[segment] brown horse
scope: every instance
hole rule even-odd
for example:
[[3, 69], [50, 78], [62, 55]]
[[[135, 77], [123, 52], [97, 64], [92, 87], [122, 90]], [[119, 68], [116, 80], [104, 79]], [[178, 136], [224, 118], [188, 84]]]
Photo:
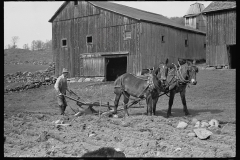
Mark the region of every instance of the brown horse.
[[178, 66], [174, 65], [176, 64], [168, 65], [168, 71], [167, 69], [168, 74], [167, 79], [165, 83], [165, 88], [167, 85], [167, 89], [171, 92], [170, 93], [169, 105], [167, 113], [167, 117], [172, 116], [171, 111], [171, 110], [173, 103], [174, 97], [176, 93], [180, 93], [181, 98], [183, 106], [183, 110], [185, 113], [185, 115], [190, 115], [190, 114], [187, 108], [186, 100], [185, 96], [186, 92], [186, 88], [188, 84], [196, 85], [197, 84], [196, 77], [196, 73], [198, 73], [198, 69], [195, 65], [195, 61], [192, 63], [191, 61], [187, 61], [183, 64], [181, 65], [178, 60]]
[[148, 78], [138, 77], [130, 73], [126, 73], [117, 78], [114, 83], [114, 92], [116, 95], [114, 103], [114, 112], [112, 113], [116, 114], [119, 101], [120, 98], [123, 93], [124, 97], [124, 107], [125, 115], [129, 115], [128, 111], [127, 110], [127, 104], [129, 101], [129, 97], [131, 96], [136, 97], [142, 99], [146, 98], [147, 108], [147, 113], [148, 115], [152, 115], [152, 111], [155, 116], [156, 106], [156, 104], [158, 100], [159, 96], [158, 96], [164, 89], [162, 85], [165, 80], [166, 80], [167, 72], [167, 68], [166, 64], [168, 63], [168, 58], [165, 63], [161, 63], [158, 67], [155, 68], [153, 72], [149, 74]]

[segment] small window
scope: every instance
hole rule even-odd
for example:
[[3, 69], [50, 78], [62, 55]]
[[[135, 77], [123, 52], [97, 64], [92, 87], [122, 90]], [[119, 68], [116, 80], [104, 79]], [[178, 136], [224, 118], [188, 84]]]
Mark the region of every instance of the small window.
[[93, 43], [92, 38], [92, 36], [88, 36], [86, 37], [87, 39], [87, 44], [92, 44]]
[[165, 36], [162, 36], [162, 43], [165, 43]]
[[74, 5], [78, 5], [78, 1], [74, 1]]
[[189, 25], [189, 17], [186, 17], [186, 25]]
[[67, 47], [67, 39], [62, 39], [62, 47]]
[[196, 23], [196, 29], [199, 29], [199, 23]]
[[185, 39], [185, 47], [188, 47], [188, 41], [189, 40]]
[[131, 31], [125, 31], [125, 35], [124, 40], [131, 39]]
[[206, 48], [206, 43], [204, 43], [204, 48]]

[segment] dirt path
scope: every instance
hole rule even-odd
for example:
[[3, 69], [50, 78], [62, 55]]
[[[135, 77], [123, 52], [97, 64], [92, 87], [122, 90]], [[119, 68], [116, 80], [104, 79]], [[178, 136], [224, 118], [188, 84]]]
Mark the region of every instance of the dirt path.
[[[175, 117], [166, 119], [166, 113], [168, 101], [168, 97], [161, 97], [157, 105], [157, 116], [145, 116], [146, 108], [137, 108], [129, 109], [130, 117], [123, 119], [121, 111], [118, 118], [100, 117], [97, 115], [88, 114], [77, 117], [73, 117], [74, 113], [68, 106], [66, 112], [65, 122], [72, 125], [58, 127], [53, 123], [59, 118], [56, 100], [56, 94], [52, 86], [44, 86], [37, 89], [24, 91], [19, 93], [9, 93], [4, 95], [4, 135], [6, 138], [4, 145], [4, 157], [81, 157], [85, 152], [95, 150], [101, 147], [116, 147], [122, 149], [127, 157], [235, 157], [236, 153], [236, 127], [235, 122], [236, 118], [235, 99], [235, 70], [205, 70], [198, 73], [198, 84], [187, 89], [186, 97], [189, 111], [192, 115], [191, 117], [185, 117], [182, 110], [182, 106], [180, 96], [176, 95], [172, 112]], [[113, 105], [114, 96], [112, 91], [113, 87], [113, 83], [107, 83], [100, 85], [92, 85], [89, 83], [73, 83], [69, 85], [79, 96], [86, 100], [108, 102]], [[199, 120], [207, 120], [216, 119], [220, 121], [220, 128], [209, 130], [213, 132], [209, 139], [201, 140], [199, 138], [188, 136], [188, 133], [193, 132], [194, 126], [190, 123], [193, 117]], [[180, 129], [176, 128], [179, 121], [184, 121], [189, 124], [186, 129]], [[79, 107], [72, 101], [67, 102], [75, 111]], [[94, 109], [103, 111], [108, 109], [101, 107], [94, 107]], [[141, 102], [141, 106], [145, 106], [145, 102]]]

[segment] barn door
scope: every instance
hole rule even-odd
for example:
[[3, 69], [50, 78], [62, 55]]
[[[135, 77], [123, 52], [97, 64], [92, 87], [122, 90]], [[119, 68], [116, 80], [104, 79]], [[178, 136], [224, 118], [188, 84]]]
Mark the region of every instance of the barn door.
[[236, 45], [228, 45], [227, 48], [228, 55], [229, 67], [231, 69], [235, 69], [236, 67]]
[[83, 58], [80, 58], [80, 65], [79, 63], [80, 67], [79, 65], [80, 68], [79, 73], [80, 77], [83, 76], [84, 76], [84, 69], [83, 62]]

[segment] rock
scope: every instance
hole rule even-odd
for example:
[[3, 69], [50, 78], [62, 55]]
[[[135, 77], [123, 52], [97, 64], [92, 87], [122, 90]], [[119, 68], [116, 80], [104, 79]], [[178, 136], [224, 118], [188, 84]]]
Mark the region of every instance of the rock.
[[189, 137], [196, 137], [196, 134], [193, 132], [191, 132], [187, 134]]
[[201, 125], [202, 128], [210, 126], [208, 125], [210, 124], [206, 122], [202, 122]]
[[113, 118], [118, 118], [118, 115], [117, 114], [113, 114]]
[[215, 119], [211, 119], [213, 120], [209, 121], [209, 124], [210, 126], [219, 127], [219, 122]]
[[192, 125], [194, 125], [199, 121], [195, 118], [193, 118], [191, 122]]
[[55, 124], [63, 124], [63, 120], [57, 120], [56, 122], [55, 120]]
[[179, 122], [176, 128], [183, 128], [183, 129], [187, 127], [188, 124], [187, 123], [182, 121], [183, 122]]
[[199, 129], [195, 129], [193, 130], [199, 139], [203, 140], [206, 139], [211, 135], [212, 135], [212, 132], [207, 130], [204, 128], [197, 128]]
[[199, 128], [200, 126], [200, 121], [197, 121], [194, 127]]
[[181, 151], [181, 148], [179, 147], [174, 150], [175, 151]]
[[91, 80], [91, 78], [87, 78], [83, 81], [86, 82], [92, 81]]
[[83, 82], [85, 80], [83, 78], [79, 78], [78, 82]]
[[50, 78], [49, 77], [45, 77], [45, 81], [48, 82], [50, 81]]

